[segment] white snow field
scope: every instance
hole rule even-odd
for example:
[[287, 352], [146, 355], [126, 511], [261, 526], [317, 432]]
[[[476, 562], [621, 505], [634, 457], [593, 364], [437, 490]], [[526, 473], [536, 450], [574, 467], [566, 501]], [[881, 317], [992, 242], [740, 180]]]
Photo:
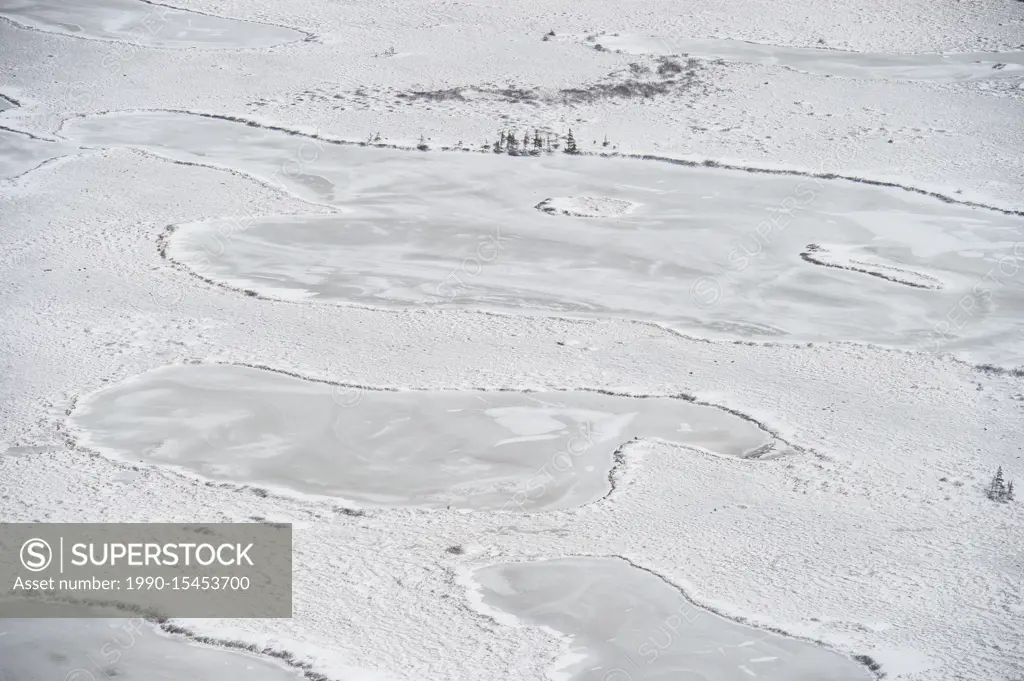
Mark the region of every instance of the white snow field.
[[935, 54], [881, 54], [826, 49], [779, 46], [727, 39], [692, 39], [667, 36], [641, 36], [619, 33], [587, 36], [583, 44], [593, 48], [596, 44], [605, 49], [632, 54], [674, 55], [683, 54], [702, 59], [720, 59], [725, 61], [779, 66], [815, 75], [864, 79], [883, 79], [915, 81], [950, 82], [1007, 78], [1020, 80], [1024, 75], [1024, 51]]
[[[991, 502], [984, 492], [997, 467], [1018, 483], [1024, 473], [1024, 125], [1024, 2], [884, 1], [527, 0], [519, 3], [434, 0], [91, 0], [79, 2], [0, 0], [0, 520], [7, 522], [292, 522], [295, 531], [293, 618], [174, 620], [150, 629], [111, 667], [85, 667], [126, 619], [23, 621], [0, 592], [0, 679], [307, 679], [311, 681], [654, 680], [721, 681], [1019, 681], [1024, 678], [1024, 504]], [[503, 131], [559, 144], [535, 157], [492, 153]], [[596, 441], [567, 467], [582, 435]], [[563, 154], [570, 129], [583, 154]]]
[[530, 511], [570, 508], [595, 501], [609, 493], [613, 465], [624, 445], [638, 438], [657, 438], [725, 455], [756, 459], [773, 449], [773, 439], [753, 424], [721, 410], [668, 398], [631, 398], [584, 392], [411, 392], [367, 391], [349, 386], [332, 386], [247, 367], [216, 365], [187, 365], [161, 369], [106, 389], [80, 402], [68, 423], [81, 433], [80, 443], [127, 461], [139, 460], [183, 469], [208, 479], [287, 489], [374, 506], [450, 507]]
[[466, 579], [480, 609], [500, 622], [546, 627], [567, 637], [568, 652], [558, 663], [558, 672], [573, 681], [627, 681], [634, 678], [742, 681], [753, 678], [769, 681], [867, 681], [872, 675], [860, 664], [810, 644], [739, 624], [697, 607], [662, 577], [617, 558], [578, 557], [550, 560], [496, 564], [478, 570]]

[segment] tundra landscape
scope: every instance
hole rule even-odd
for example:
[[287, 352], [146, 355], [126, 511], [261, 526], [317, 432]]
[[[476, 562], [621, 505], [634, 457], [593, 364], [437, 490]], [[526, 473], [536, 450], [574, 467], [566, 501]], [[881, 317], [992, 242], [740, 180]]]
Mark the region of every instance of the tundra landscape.
[[291, 527], [291, 617], [157, 617], [114, 602], [82, 603], [79, 617], [28, 618], [0, 583], [0, 681], [485, 681], [1022, 681], [1024, 677], [1024, 508], [1012, 485], [1024, 476], [1024, 1], [1008, 0], [692, 2], [688, 0], [526, 0], [0, 0], [0, 519], [4, 523], [244, 523]]

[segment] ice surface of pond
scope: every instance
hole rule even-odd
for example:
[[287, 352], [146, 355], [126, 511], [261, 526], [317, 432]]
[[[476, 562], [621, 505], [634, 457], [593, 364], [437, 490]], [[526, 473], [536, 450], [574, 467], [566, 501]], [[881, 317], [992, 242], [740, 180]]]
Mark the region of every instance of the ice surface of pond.
[[679, 591], [655, 575], [616, 558], [580, 557], [488, 566], [473, 573], [475, 592], [470, 595], [490, 613], [495, 613], [500, 622], [514, 618], [522, 625], [547, 627], [569, 637], [570, 653], [558, 662], [558, 677], [574, 681], [867, 681], [873, 677], [860, 663], [816, 645], [739, 624], [693, 605]]
[[368, 505], [533, 510], [574, 507], [602, 497], [608, 490], [614, 450], [635, 437], [654, 437], [728, 455], [745, 456], [771, 443], [773, 438], [753, 424], [724, 411], [669, 398], [625, 398], [589, 392], [418, 392], [363, 391], [299, 379], [275, 372], [230, 365], [183, 365], [160, 368], [101, 391], [81, 401], [69, 420], [83, 443], [118, 459], [170, 466], [211, 479], [341, 498]]
[[115, 679], [124, 681], [301, 681], [301, 674], [271, 660], [232, 650], [195, 644], [183, 638], [165, 634], [155, 626], [140, 619], [1, 619], [0, 624], [0, 681], [94, 681], [98, 679]]
[[909, 54], [863, 53], [825, 49], [786, 47], [724, 39], [683, 39], [668, 37], [651, 37], [620, 34], [599, 36], [591, 42], [612, 50], [620, 50], [625, 53], [662, 55], [683, 54], [704, 59], [721, 59], [725, 61], [781, 66], [812, 74], [861, 79], [885, 79], [917, 81], [949, 82], [1024, 77], [1024, 51], [940, 54]]
[[[490, 154], [426, 153], [332, 145], [314, 139], [188, 114], [144, 112], [74, 119], [64, 133], [91, 145], [135, 145], [176, 159], [230, 166], [312, 200], [344, 207], [342, 215], [254, 219], [245, 213], [182, 227], [170, 238], [167, 254], [208, 278], [270, 296], [403, 307], [456, 306], [505, 311], [647, 319], [713, 338], [783, 338], [813, 341], [852, 340], [967, 354], [979, 361], [1021, 363], [1024, 293], [1019, 270], [1024, 262], [1024, 219], [950, 203], [905, 191], [852, 182], [682, 166], [649, 161], [553, 155], [536, 158], [506, 158]], [[547, 197], [609, 197], [637, 204], [628, 215], [598, 220], [542, 213], [534, 208]], [[823, 266], [800, 257], [814, 243], [818, 260], [840, 266]]]
[[1, 0], [0, 15], [22, 25], [45, 31], [96, 39], [123, 41], [139, 46], [173, 48], [258, 48], [305, 39], [304, 33], [286, 28], [213, 16], [135, 0]]
[[50, 142], [31, 138], [25, 135], [13, 133], [5, 130], [0, 130], [0, 179], [13, 177], [32, 169], [48, 159], [76, 152], [77, 148], [69, 144], [57, 142]]

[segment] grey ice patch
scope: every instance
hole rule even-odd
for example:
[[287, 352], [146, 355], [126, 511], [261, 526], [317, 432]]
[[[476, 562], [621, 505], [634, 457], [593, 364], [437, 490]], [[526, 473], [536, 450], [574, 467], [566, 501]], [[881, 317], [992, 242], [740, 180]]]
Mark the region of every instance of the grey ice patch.
[[636, 438], [652, 437], [727, 456], [743, 457], [774, 440], [756, 425], [725, 411], [672, 398], [629, 398], [590, 392], [360, 391], [349, 394], [335, 386], [268, 371], [231, 365], [183, 365], [154, 370], [81, 399], [69, 422], [84, 444], [116, 458], [172, 467], [211, 480], [343, 499], [367, 506], [492, 509], [518, 512], [575, 507], [603, 497], [611, 487], [609, 475], [622, 453], [616, 451]]
[[25, 135], [0, 129], [0, 181], [17, 176], [35, 168], [47, 160], [75, 152], [77, 148], [73, 145], [61, 142], [50, 142], [32, 138]]
[[0, 658], [3, 662], [0, 678], [21, 681], [174, 681], [215, 678], [219, 681], [300, 681], [301, 675], [277, 662], [248, 653], [192, 643], [186, 639], [165, 634], [155, 625], [140, 618], [113, 618], [108, 614], [106, 619], [7, 619], [0, 622]]
[[741, 624], [699, 607], [659, 577], [618, 558], [578, 557], [492, 565], [472, 574], [480, 604], [489, 611], [509, 615], [525, 626], [544, 626], [568, 637], [569, 654], [559, 661], [559, 670], [571, 681], [644, 681], [658, 679], [709, 679], [724, 681], [869, 681], [873, 678], [865, 667], [844, 656], [821, 647]]
[[302, 32], [287, 28], [213, 16], [135, 0], [6, 0], [0, 10], [0, 15], [18, 24], [39, 30], [89, 38], [123, 42], [135, 47], [194, 48], [255, 48], [302, 40], [306, 37]]
[[[394, 307], [452, 307], [573, 316], [648, 320], [710, 337], [734, 339], [739, 328], [745, 338], [823, 342], [840, 340], [969, 353], [974, 361], [1009, 362], [1019, 358], [1017, 339], [1024, 333], [1024, 291], [1018, 274], [1024, 255], [1019, 218], [897, 189], [843, 180], [685, 166], [634, 159], [546, 155], [521, 161], [530, 172], [509, 173], [508, 158], [491, 154], [421, 153], [343, 145], [220, 119], [160, 111], [94, 116], [70, 121], [64, 133], [92, 145], [134, 145], [184, 161], [233, 167], [307, 199], [345, 206], [344, 214], [251, 218], [240, 229], [232, 216], [181, 226], [168, 238], [165, 254], [205, 278], [236, 289], [275, 298]], [[799, 257], [808, 243], [819, 243], [825, 233], [831, 249], [864, 252], [891, 271], [919, 272], [944, 283], [941, 289], [900, 286], [884, 278], [832, 267], [810, 267]], [[562, 220], [557, 229], [533, 208], [546, 196], [602, 196], [644, 205], [642, 210], [609, 220]], [[823, 158], [821, 167], [844, 162]]]

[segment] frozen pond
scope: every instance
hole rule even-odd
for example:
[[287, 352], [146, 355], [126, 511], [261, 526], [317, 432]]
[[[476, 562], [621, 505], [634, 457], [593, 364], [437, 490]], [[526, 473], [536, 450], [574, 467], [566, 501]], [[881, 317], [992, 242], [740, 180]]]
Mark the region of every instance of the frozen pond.
[[298, 681], [303, 678], [301, 674], [271, 660], [238, 651], [195, 644], [181, 637], [168, 635], [141, 619], [1, 619], [0, 624], [0, 681], [92, 681], [115, 678], [119, 681]]
[[4, 0], [0, 5], [0, 15], [18, 24], [40, 30], [88, 38], [121, 41], [145, 47], [186, 48], [258, 48], [305, 39], [305, 34], [292, 29], [218, 17], [135, 0]]
[[695, 606], [676, 589], [657, 576], [619, 559], [581, 557], [489, 566], [474, 573], [471, 597], [502, 622], [549, 628], [569, 638], [569, 653], [558, 662], [558, 678], [574, 681], [808, 681], [869, 681], [873, 678], [863, 666], [846, 657], [813, 644], [745, 626]]
[[[88, 145], [134, 145], [176, 159], [233, 167], [305, 198], [341, 207], [340, 215], [256, 219], [244, 214], [181, 226], [169, 241], [167, 254], [205, 277], [272, 297], [404, 307], [453, 306], [515, 312], [646, 319], [710, 337], [821, 341], [851, 340], [966, 354], [979, 361], [1020, 363], [1024, 313], [1024, 291], [1018, 271], [1024, 261], [1024, 219], [951, 203], [901, 190], [852, 182], [682, 166], [649, 161], [556, 155], [525, 159], [452, 152], [425, 153], [335, 145], [286, 133], [188, 114], [140, 112], [73, 119], [63, 133]], [[550, 197], [606, 197], [634, 204], [629, 214], [599, 219], [546, 214], [534, 208]]]
[[663, 55], [682, 54], [704, 59], [721, 59], [725, 61], [780, 66], [812, 74], [861, 79], [885, 79], [915, 81], [950, 82], [1024, 77], [1024, 51], [1000, 52], [908, 54], [864, 53], [825, 49], [787, 47], [725, 39], [687, 39], [620, 34], [599, 36], [587, 41], [591, 44], [599, 44], [610, 50], [619, 50], [626, 53]]
[[10, 132], [6, 130], [0, 130], [0, 179], [12, 177], [28, 171], [49, 159], [76, 152], [77, 148], [69, 144], [57, 142], [50, 142], [31, 138], [25, 135]]
[[733, 456], [756, 455], [774, 439], [755, 425], [722, 410], [668, 398], [625, 398], [589, 392], [477, 392], [366, 391], [308, 381], [269, 371], [229, 365], [177, 365], [151, 371], [82, 399], [69, 422], [84, 444], [121, 460], [170, 466], [211, 479], [341, 498], [376, 506], [460, 507], [477, 509], [536, 510], [573, 507], [600, 498], [608, 491], [614, 451], [634, 437], [654, 437]]

